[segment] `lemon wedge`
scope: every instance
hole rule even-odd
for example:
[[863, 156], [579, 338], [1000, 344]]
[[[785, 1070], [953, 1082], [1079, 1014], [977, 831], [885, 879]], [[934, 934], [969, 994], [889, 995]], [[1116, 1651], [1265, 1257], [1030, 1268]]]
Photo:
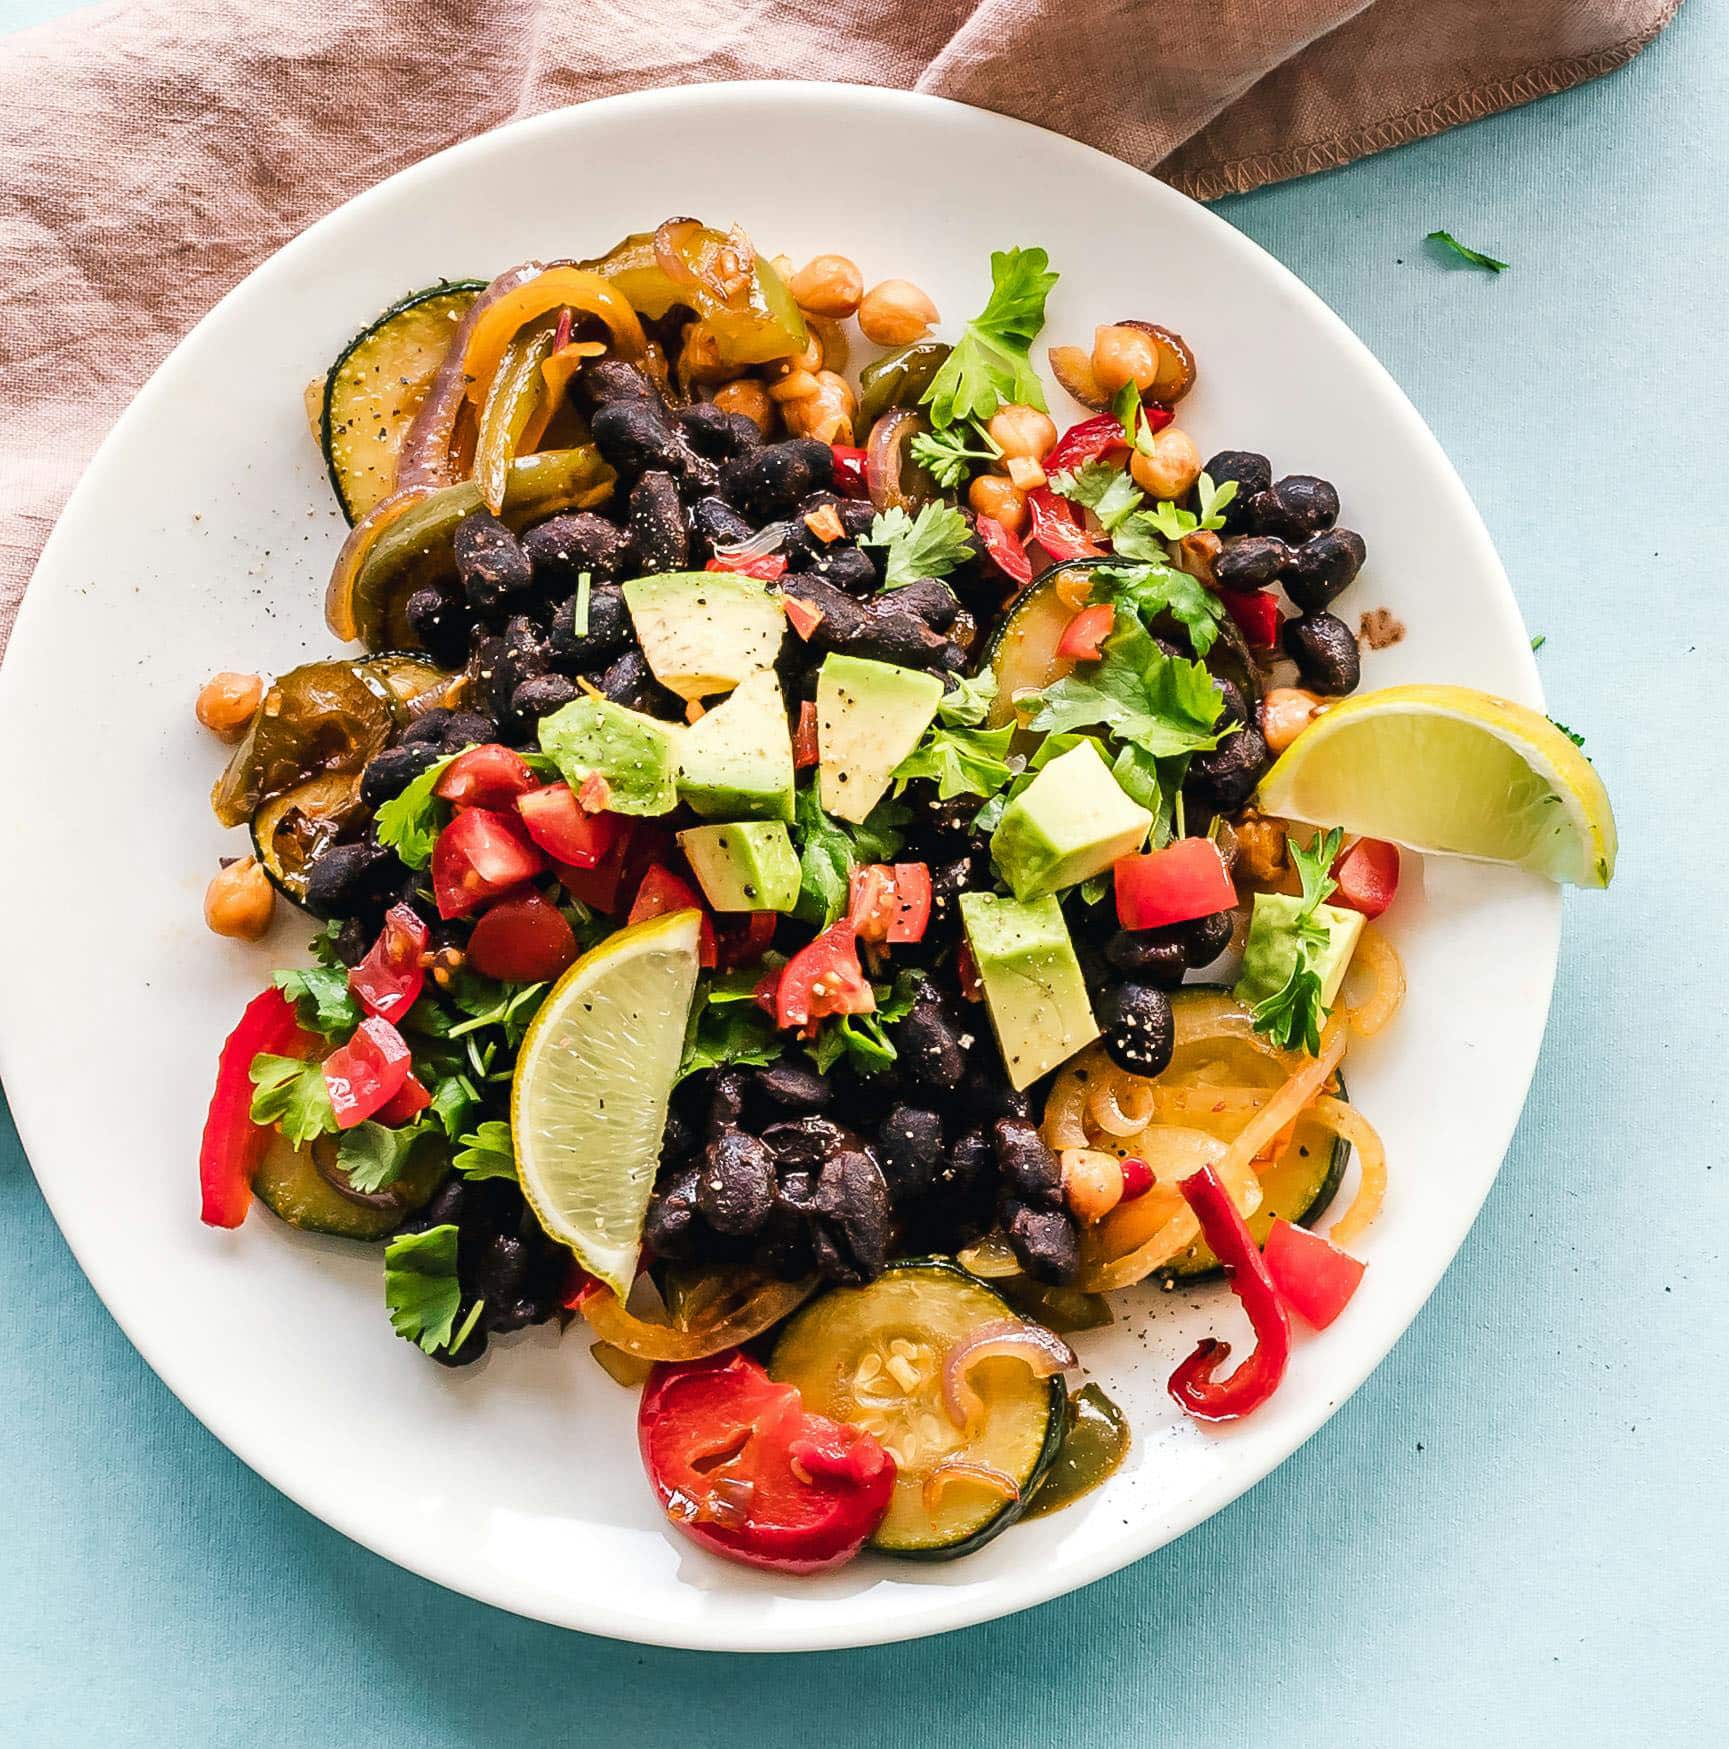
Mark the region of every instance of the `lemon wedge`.
[[1269, 814], [1388, 840], [1416, 850], [1519, 866], [1561, 883], [1606, 888], [1613, 874], [1617, 849], [1616, 826], [1607, 792], [1595, 768], [1566, 733], [1543, 715], [1505, 699], [1466, 687], [1408, 684], [1363, 694], [1333, 705], [1306, 727], [1262, 780], [1256, 806]]
[[656, 1175], [669, 1098], [677, 1073], [699, 965], [700, 913], [683, 910], [625, 928], [587, 953], [562, 976], [541, 1005], [522, 1042], [512, 1082], [511, 1123], [521, 1190], [546, 1232], [571, 1249], [582, 1266], [624, 1299], [634, 1281], [644, 1218]]

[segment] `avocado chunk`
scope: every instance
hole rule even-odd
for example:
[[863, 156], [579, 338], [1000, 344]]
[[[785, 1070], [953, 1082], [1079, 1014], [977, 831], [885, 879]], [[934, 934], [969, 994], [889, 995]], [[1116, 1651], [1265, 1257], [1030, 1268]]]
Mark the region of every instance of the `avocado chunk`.
[[1152, 826], [1152, 815], [1127, 795], [1091, 740], [1086, 740], [1046, 764], [1006, 810], [991, 839], [992, 858], [1018, 900], [1032, 900], [1096, 876], [1139, 848]]
[[678, 841], [709, 904], [715, 911], [792, 911], [800, 890], [800, 867], [785, 824], [778, 820], [741, 822], [692, 828], [678, 833]]
[[[1299, 896], [1264, 892], [1255, 894], [1249, 934], [1245, 943], [1242, 967], [1234, 992], [1238, 1000], [1252, 1007], [1280, 993], [1290, 979], [1297, 955], [1296, 921], [1303, 905]], [[1323, 903], [1313, 908], [1312, 921], [1326, 932], [1326, 943], [1310, 951], [1309, 963], [1320, 979], [1322, 1007], [1332, 1005], [1365, 926], [1365, 918], [1360, 912]]]
[[781, 598], [756, 579], [727, 572], [674, 572], [626, 581], [622, 590], [643, 655], [658, 682], [688, 702], [728, 691], [751, 674], [774, 665], [784, 636], [785, 616]]
[[596, 772], [610, 787], [609, 811], [630, 815], [656, 815], [668, 812], [678, 804], [676, 777], [682, 728], [601, 698], [582, 697], [539, 720], [539, 744], [574, 790]]
[[1078, 961], [1056, 897], [1046, 897], [1029, 903], [980, 892], [965, 892], [959, 898], [962, 921], [984, 993], [986, 1004], [1012, 1086], [1018, 1091], [1063, 1062], [1099, 1035]]
[[794, 761], [784, 699], [774, 671], [762, 670], [745, 678], [728, 697], [684, 731], [678, 782], [680, 797], [704, 818], [792, 820], [794, 809]]
[[895, 769], [917, 746], [934, 717], [944, 690], [940, 677], [882, 662], [830, 653], [818, 676], [817, 700], [820, 802], [829, 815], [854, 823], [862, 823], [890, 786]]

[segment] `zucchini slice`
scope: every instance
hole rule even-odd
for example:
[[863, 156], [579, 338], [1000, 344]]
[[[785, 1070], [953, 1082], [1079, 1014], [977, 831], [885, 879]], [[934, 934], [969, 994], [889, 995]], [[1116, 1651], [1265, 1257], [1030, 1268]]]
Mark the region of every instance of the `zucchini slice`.
[[275, 888], [296, 904], [304, 904], [311, 863], [362, 814], [358, 773], [317, 776], [261, 803], [250, 823], [255, 855]]
[[[1062, 1443], [1067, 1393], [1061, 1376], [1040, 1380], [1018, 1359], [982, 1360], [970, 1379], [986, 1406], [982, 1425], [969, 1436], [949, 1418], [942, 1396], [942, 1365], [950, 1350], [984, 1327], [1017, 1315], [997, 1291], [944, 1258], [896, 1263], [866, 1288], [833, 1288], [788, 1320], [769, 1363], [772, 1377], [797, 1385], [808, 1410], [869, 1429], [895, 1457], [899, 1471], [889, 1510], [870, 1543], [882, 1551], [913, 1557], [949, 1558], [972, 1552], [1013, 1523], [1031, 1498]], [[925, 1483], [941, 1466], [953, 1462], [981, 1464], [1008, 1476], [1019, 1490], [1014, 1500], [964, 1476], [946, 1483], [931, 1510], [924, 1504]]]
[[321, 443], [337, 498], [351, 524], [393, 490], [400, 446], [466, 312], [485, 284], [479, 281], [445, 282], [413, 293], [394, 305], [352, 340], [327, 372], [320, 424]]
[[386, 1191], [369, 1198], [339, 1191], [319, 1167], [319, 1159], [334, 1173], [337, 1141], [328, 1135], [298, 1149], [277, 1134], [253, 1179], [254, 1193], [282, 1221], [301, 1230], [377, 1243], [395, 1230], [408, 1215], [423, 1207], [448, 1171], [448, 1153], [439, 1136], [430, 1132], [416, 1147], [400, 1178]]

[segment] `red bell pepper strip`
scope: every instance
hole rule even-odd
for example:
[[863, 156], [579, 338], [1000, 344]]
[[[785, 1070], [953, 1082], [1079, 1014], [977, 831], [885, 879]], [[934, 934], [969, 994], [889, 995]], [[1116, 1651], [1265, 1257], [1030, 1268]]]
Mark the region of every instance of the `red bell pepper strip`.
[[1220, 588], [1217, 592], [1230, 616], [1242, 631], [1249, 644], [1255, 648], [1272, 648], [1278, 645], [1281, 619], [1276, 598], [1268, 590], [1236, 591]]
[[1321, 1236], [1281, 1219], [1274, 1220], [1263, 1254], [1268, 1273], [1286, 1302], [1315, 1329], [1324, 1329], [1338, 1317], [1361, 1283], [1366, 1264], [1337, 1248]]
[[993, 517], [977, 515], [976, 528], [987, 554], [1000, 570], [1017, 584], [1024, 587], [1032, 581], [1032, 565], [1021, 540], [1001, 522]]
[[388, 911], [379, 936], [363, 960], [349, 971], [348, 987], [367, 1012], [395, 1022], [407, 1014], [421, 995], [426, 976], [423, 961], [431, 935], [425, 921], [407, 904], [397, 904]]
[[782, 597], [786, 619], [797, 636], [802, 640], [808, 642], [827, 615], [822, 608], [795, 595], [787, 594]]
[[802, 769], [817, 765], [820, 761], [818, 738], [818, 715], [814, 701], [806, 700], [801, 702], [793, 743], [795, 768]]
[[1199, 1220], [1203, 1238], [1224, 1267], [1233, 1290], [1248, 1316], [1256, 1336], [1256, 1350], [1225, 1380], [1215, 1376], [1230, 1354], [1230, 1344], [1208, 1337], [1173, 1371], [1168, 1388], [1171, 1396], [1190, 1416], [1217, 1423], [1242, 1419], [1270, 1398], [1281, 1382], [1290, 1355], [1291, 1331], [1285, 1308], [1265, 1262], [1242, 1217], [1211, 1165], [1180, 1181], [1179, 1188]]
[[700, 913], [699, 962], [704, 968], [713, 968], [717, 962], [717, 944], [713, 920], [697, 889], [662, 864], [656, 863], [646, 871], [627, 918], [628, 924], [635, 924], [660, 915], [686, 910], [694, 910]]
[[1122, 858], [1112, 869], [1118, 922], [1127, 930], [1146, 930], [1213, 915], [1235, 907], [1238, 895], [1213, 840], [1202, 837], [1180, 839], [1161, 850]]
[[1131, 444], [1123, 424], [1114, 414], [1101, 414], [1079, 422], [1063, 433], [1041, 464], [1047, 476], [1073, 471], [1116, 450], [1126, 450]]
[[833, 485], [835, 490], [848, 498], [861, 499], [868, 498], [869, 490], [866, 472], [866, 450], [862, 447], [837, 444], [831, 444], [834, 461]]
[[1045, 485], [1033, 488], [1026, 496], [1031, 520], [1030, 538], [1040, 546], [1054, 562], [1060, 563], [1084, 557], [1100, 557], [1104, 550], [1086, 533], [1072, 504], [1054, 493]]
[[1364, 838], [1360, 840], [1338, 860], [1331, 873], [1338, 886], [1330, 902], [1355, 910], [1372, 920], [1387, 910], [1396, 895], [1400, 874], [1400, 854], [1397, 846], [1385, 841]]
[[251, 1062], [260, 1054], [310, 1058], [322, 1042], [301, 1028], [293, 1005], [278, 989], [269, 988], [251, 1000], [221, 1049], [215, 1086], [204, 1125], [200, 1151], [201, 1218], [206, 1225], [236, 1228], [243, 1222], [251, 1199], [252, 1178], [269, 1145], [271, 1128], [253, 1124], [249, 1116], [254, 1089], [250, 1077]]
[[1069, 623], [1057, 645], [1055, 653], [1058, 657], [1076, 660], [1096, 660], [1100, 657], [1102, 643], [1112, 632], [1115, 610], [1111, 603], [1096, 603], [1080, 610]]
[[748, 576], [766, 582], [776, 581], [784, 575], [788, 568], [788, 560], [783, 554], [765, 554], [750, 558], [728, 558], [718, 556], [708, 561], [704, 569], [711, 572], [728, 572]]
[[791, 958], [781, 972], [775, 991], [775, 1021], [783, 1029], [802, 1028], [826, 1016], [874, 1012], [874, 992], [860, 965], [853, 927], [844, 919], [829, 928]]
[[377, 1115], [401, 1092], [411, 1071], [411, 1054], [405, 1041], [391, 1022], [375, 1016], [365, 1020], [346, 1043], [324, 1060], [323, 1075], [339, 1129], [349, 1129]]

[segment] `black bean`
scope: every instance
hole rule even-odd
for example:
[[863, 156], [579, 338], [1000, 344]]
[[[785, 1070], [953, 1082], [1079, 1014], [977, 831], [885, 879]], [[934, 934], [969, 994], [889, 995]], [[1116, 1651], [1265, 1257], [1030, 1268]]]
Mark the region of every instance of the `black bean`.
[[1217, 812], [1232, 812], [1247, 802], [1271, 761], [1270, 751], [1258, 728], [1245, 727], [1227, 737], [1216, 749], [1192, 755], [1184, 785], [1185, 797]]
[[1356, 638], [1346, 623], [1330, 613], [1320, 612], [1285, 621], [1282, 638], [1285, 651], [1296, 663], [1304, 683], [1320, 695], [1339, 696], [1355, 691], [1361, 678], [1360, 654]]
[[1283, 581], [1287, 595], [1301, 612], [1312, 613], [1325, 609], [1356, 578], [1366, 558], [1366, 547], [1362, 537], [1351, 529], [1332, 528], [1312, 536], [1296, 549], [1294, 564]]
[[665, 716], [676, 701], [655, 680], [647, 661], [639, 650], [626, 651], [605, 668], [597, 682], [598, 689], [607, 699], [630, 708]]
[[1292, 475], [1280, 479], [1267, 489], [1255, 493], [1247, 500], [1246, 519], [1257, 533], [1279, 537], [1290, 542], [1299, 542], [1334, 523], [1340, 508], [1337, 492], [1330, 482], [1316, 476]]
[[384, 803], [397, 797], [412, 781], [438, 762], [443, 755], [438, 747], [425, 741], [384, 749], [368, 763], [361, 777], [360, 798], [364, 806], [375, 810]]
[[712, 1229], [727, 1236], [743, 1237], [758, 1233], [769, 1218], [777, 1188], [774, 1156], [760, 1140], [734, 1129], [709, 1144], [697, 1183], [697, 1208]]
[[578, 688], [572, 680], [562, 675], [551, 673], [525, 680], [510, 696], [510, 713], [522, 725], [536, 724], [543, 717], [574, 701], [578, 694]]
[[[937, 928], [946, 927], [958, 914], [958, 897], [977, 883], [982, 872], [974, 856], [968, 855], [937, 864], [931, 868], [932, 893], [930, 923]], [[953, 799], [976, 804], [976, 797]], [[976, 807], [970, 807], [970, 813], [976, 813]]]
[[798, 567], [801, 574], [814, 574], [854, 597], [861, 598], [873, 594], [880, 586], [881, 578], [867, 551], [851, 543], [838, 541], [821, 547], [803, 564]]
[[1222, 701], [1222, 707], [1219, 724], [1246, 724], [1249, 720], [1249, 712], [1243, 693], [1235, 682], [1227, 678], [1215, 676], [1214, 680]]
[[454, 585], [441, 584], [415, 589], [404, 603], [404, 614], [408, 625], [432, 659], [444, 668], [458, 669], [467, 658], [472, 618], [466, 599]]
[[634, 402], [651, 407], [664, 414], [665, 404], [658, 390], [648, 376], [637, 367], [619, 360], [602, 358], [586, 362], [579, 375], [578, 383], [592, 405], [598, 407], [617, 402]]
[[1061, 1199], [1061, 1173], [1057, 1158], [1030, 1119], [1004, 1118], [992, 1125], [992, 1139], [1000, 1177], [1005, 1190], [1025, 1202], [1041, 1206], [1052, 1206]]
[[1213, 563], [1214, 578], [1221, 587], [1239, 590], [1261, 589], [1277, 582], [1295, 562], [1295, 551], [1282, 540], [1272, 536], [1244, 535], [1226, 539]]
[[700, 1167], [691, 1166], [662, 1177], [650, 1202], [643, 1229], [643, 1241], [656, 1256], [676, 1261], [693, 1256], [700, 1238], [696, 1214], [696, 1202]]
[[727, 1067], [715, 1071], [711, 1078], [705, 1122], [705, 1133], [708, 1140], [716, 1140], [738, 1128], [742, 1120], [748, 1080], [743, 1070], [736, 1067]]
[[[475, 1321], [462, 1341], [455, 1349], [441, 1348], [434, 1351], [431, 1358], [441, 1365], [453, 1369], [473, 1364], [483, 1356], [488, 1346], [488, 1335], [482, 1318]], [[472, 1304], [470, 1300], [459, 1304], [453, 1327], [460, 1330], [467, 1320]]]
[[1230, 942], [1234, 926], [1234, 910], [1225, 910], [1172, 927], [1181, 941], [1188, 966], [1198, 968], [1209, 964], [1225, 951]]
[[549, 642], [550, 658], [554, 665], [569, 672], [589, 671], [626, 650], [634, 640], [632, 623], [622, 590], [615, 585], [597, 585], [589, 591], [586, 631], [579, 635], [575, 630], [577, 598], [573, 596], [558, 607], [553, 617]]
[[502, 722], [510, 718], [513, 695], [523, 683], [546, 673], [550, 665], [550, 651], [545, 636], [535, 624], [524, 616], [516, 616], [510, 621], [505, 635], [483, 639], [476, 652], [476, 675], [492, 713]]
[[966, 1052], [937, 1000], [920, 999], [895, 1031], [895, 1040], [901, 1067], [910, 1082], [941, 1090], [953, 1089], [961, 1083], [967, 1068]]
[[1108, 991], [1095, 1009], [1104, 1048], [1113, 1063], [1130, 1074], [1146, 1077], [1159, 1075], [1170, 1063], [1174, 1045], [1174, 1018], [1170, 997], [1164, 990], [1145, 984], [1126, 982]]
[[1103, 958], [1116, 971], [1160, 988], [1174, 988], [1182, 983], [1188, 963], [1182, 942], [1172, 938], [1172, 931], [1164, 929], [1138, 931], [1118, 930], [1106, 941]]
[[815, 1173], [830, 1154], [863, 1146], [861, 1139], [855, 1131], [826, 1117], [811, 1115], [770, 1125], [762, 1131], [761, 1138], [774, 1155], [781, 1169], [784, 1185], [790, 1173]]
[[694, 557], [705, 561], [714, 556], [717, 548], [734, 548], [751, 539], [756, 531], [749, 522], [718, 496], [706, 495], [697, 498], [690, 506], [689, 517]]
[[470, 745], [484, 745], [496, 739], [498, 732], [498, 723], [493, 717], [477, 710], [463, 710], [452, 713], [444, 725], [441, 740], [447, 751], [459, 751]]
[[468, 599], [476, 612], [491, 616], [506, 610], [509, 601], [526, 594], [533, 586], [533, 572], [528, 557], [517, 538], [495, 515], [479, 509], [463, 519], [456, 527], [453, 543], [454, 564]]
[[1026, 1273], [1041, 1282], [1059, 1286], [1073, 1280], [1079, 1269], [1078, 1233], [1072, 1219], [1063, 1208], [1032, 1207], [1013, 1199], [1005, 1199], [1000, 1208], [1009, 1242]]
[[471, 1247], [462, 1272], [475, 1296], [485, 1302], [480, 1318], [490, 1333], [501, 1333], [522, 1328], [533, 1321], [533, 1303], [524, 1296], [530, 1264], [529, 1247], [516, 1235], [495, 1233], [482, 1235]]
[[315, 915], [325, 918], [363, 914], [378, 907], [394, 884], [402, 868], [391, 853], [380, 846], [364, 843], [331, 845], [309, 865], [305, 904]]
[[342, 964], [351, 968], [359, 964], [369, 952], [373, 941], [372, 935], [355, 917], [344, 921], [336, 935], [334, 944], [336, 953]]
[[994, 1176], [995, 1156], [988, 1132], [982, 1128], [975, 1127], [964, 1132], [951, 1144], [939, 1174], [939, 1181], [944, 1187], [963, 1192], [976, 1189]]
[[427, 744], [440, 747], [444, 744], [447, 727], [458, 713], [442, 707], [435, 707], [420, 713], [399, 735], [399, 745]]
[[940, 653], [953, 646], [940, 634], [933, 631], [917, 614], [902, 608], [893, 598], [899, 591], [868, 601], [860, 629], [843, 644], [835, 643], [848, 654], [925, 670], [938, 665]]
[[1217, 454], [1206, 463], [1204, 470], [1218, 487], [1228, 481], [1238, 482], [1238, 492], [1224, 513], [1226, 533], [1236, 533], [1248, 527], [1247, 500], [1269, 487], [1273, 481], [1269, 458], [1255, 452], [1225, 451]]
[[712, 403], [697, 402], [680, 410], [676, 416], [677, 423], [694, 449], [701, 455], [720, 461], [759, 447], [762, 442], [761, 434], [752, 420], [740, 414], [727, 413]]
[[896, 1198], [921, 1194], [931, 1189], [944, 1162], [942, 1119], [935, 1111], [899, 1103], [890, 1108], [877, 1131], [877, 1154], [892, 1195]]
[[809, 645], [817, 651], [846, 650], [862, 633], [866, 624], [865, 609], [850, 596], [821, 579], [807, 573], [788, 575], [782, 583], [783, 593], [817, 610], [822, 617], [809, 638]]
[[817, 1260], [810, 1224], [806, 1213], [783, 1201], [777, 1201], [759, 1237], [752, 1259], [755, 1265], [781, 1280], [800, 1280], [816, 1272]]
[[795, 439], [765, 446], [723, 464], [720, 473], [721, 494], [739, 510], [761, 522], [786, 515], [815, 490], [831, 483], [834, 457], [829, 446], [814, 439]]
[[558, 513], [527, 530], [521, 540], [538, 582], [548, 588], [574, 587], [582, 573], [588, 573], [594, 583], [612, 582], [630, 574], [630, 539], [624, 530], [593, 512], [578, 511]]
[[628, 513], [638, 572], [645, 575], [687, 570], [690, 556], [689, 536], [677, 485], [671, 473], [655, 469], [644, 472], [629, 494]]
[[712, 492], [717, 478], [714, 464], [696, 453], [685, 438], [655, 407], [641, 402], [616, 401], [600, 407], [593, 416], [591, 428], [596, 447], [626, 480], [633, 480], [648, 469], [669, 472], [686, 490]]
[[819, 1267], [829, 1280], [853, 1285], [868, 1282], [880, 1274], [886, 1260], [891, 1203], [880, 1164], [868, 1149], [840, 1149], [823, 1161], [814, 1206], [820, 1219], [814, 1234]]
[[923, 579], [901, 586], [882, 599], [899, 609], [913, 614], [936, 632], [948, 632], [955, 624], [960, 612], [960, 604], [952, 589], [940, 579]]
[[[1030, 1119], [1033, 1110], [1029, 1094], [1011, 1087], [999, 1056], [994, 1052], [980, 1050], [960, 1088], [967, 1110], [975, 1120], [991, 1124], [1003, 1118]], [[973, 1009], [980, 1017], [978, 1024], [984, 1025], [983, 1009]]]
[[819, 1112], [831, 1102], [832, 1090], [829, 1082], [811, 1067], [788, 1060], [762, 1068], [752, 1083], [752, 1088], [776, 1107], [798, 1113]]

